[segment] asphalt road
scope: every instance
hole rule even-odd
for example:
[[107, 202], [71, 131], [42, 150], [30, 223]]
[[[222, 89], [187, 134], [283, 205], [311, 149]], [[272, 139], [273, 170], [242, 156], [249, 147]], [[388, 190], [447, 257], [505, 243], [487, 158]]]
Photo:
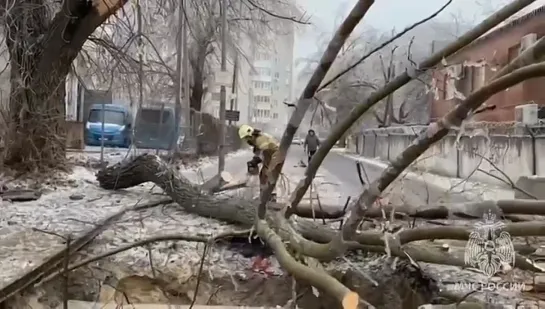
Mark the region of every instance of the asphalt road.
[[[473, 188], [469, 185], [464, 189], [449, 190], [451, 186], [445, 186], [444, 182], [440, 184], [432, 181], [427, 182], [418, 176], [417, 179], [404, 177], [402, 181], [396, 184], [393, 190], [388, 194], [388, 198], [394, 203], [407, 202], [411, 204], [425, 204], [439, 202], [467, 202], [470, 198], [466, 193], [473, 190], [478, 191], [477, 188]], [[330, 173], [337, 177], [342, 184], [342, 194], [346, 196], [350, 196], [354, 199], [361, 194], [363, 189], [357, 173], [356, 160], [341, 153], [334, 152], [330, 152], [323, 161], [322, 167]], [[383, 169], [376, 165], [364, 164], [364, 171], [363, 176], [364, 180], [367, 184], [374, 181], [381, 176]], [[302, 158], [306, 158], [302, 146], [293, 145], [290, 152]], [[459, 181], [453, 181], [454, 184]]]
[[[353, 199], [361, 193], [362, 187], [358, 177], [355, 161], [340, 154], [330, 152], [326, 157], [321, 167], [336, 177], [341, 183], [342, 190], [341, 194], [345, 196], [351, 196]], [[291, 145], [288, 155], [302, 159], [307, 163], [307, 155], [305, 154], [301, 145]]]

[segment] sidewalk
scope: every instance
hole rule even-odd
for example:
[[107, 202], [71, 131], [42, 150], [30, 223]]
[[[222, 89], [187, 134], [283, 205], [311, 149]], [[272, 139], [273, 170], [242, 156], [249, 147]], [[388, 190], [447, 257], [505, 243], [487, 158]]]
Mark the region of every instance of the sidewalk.
[[[482, 200], [514, 199], [514, 193], [511, 188], [489, 184], [468, 181], [464, 179], [446, 177], [416, 170], [406, 170], [402, 174], [386, 191], [403, 197], [410, 200], [415, 198], [427, 203], [438, 202], [460, 202]], [[351, 160], [362, 162], [368, 174], [372, 174], [371, 181], [377, 178], [387, 167], [388, 163], [380, 160], [363, 157], [359, 155], [348, 153], [343, 149], [333, 149], [332, 152]]]

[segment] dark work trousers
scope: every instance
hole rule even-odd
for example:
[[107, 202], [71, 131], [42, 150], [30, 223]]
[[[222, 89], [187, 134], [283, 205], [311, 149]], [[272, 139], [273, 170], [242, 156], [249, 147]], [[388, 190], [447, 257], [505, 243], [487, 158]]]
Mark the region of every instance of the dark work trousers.
[[316, 153], [316, 150], [308, 150], [308, 162], [310, 163], [311, 160], [313, 155]]

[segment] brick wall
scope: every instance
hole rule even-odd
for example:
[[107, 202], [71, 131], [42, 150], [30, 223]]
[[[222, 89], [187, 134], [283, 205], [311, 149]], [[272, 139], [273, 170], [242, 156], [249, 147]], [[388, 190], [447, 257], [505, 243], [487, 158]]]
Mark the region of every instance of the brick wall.
[[[517, 56], [520, 45], [520, 39], [527, 34], [536, 33], [538, 38], [545, 36], [545, 10], [539, 9], [524, 19], [524, 17], [489, 35], [462, 50], [447, 61], [449, 65], [462, 63], [466, 61], [471, 62], [485, 61], [485, 80], [489, 80], [499, 69], [507, 64], [512, 58]], [[528, 80], [495, 95], [488, 100], [487, 104], [496, 106], [495, 110], [485, 112], [477, 116], [475, 120], [482, 121], [514, 121], [514, 107], [523, 104], [533, 101], [539, 105], [545, 105], [545, 93], [542, 89], [545, 84], [545, 78]], [[437, 70], [433, 73], [438, 87], [438, 99], [432, 99], [430, 115], [433, 120], [442, 116], [454, 107], [457, 101], [445, 99], [445, 70]], [[463, 88], [463, 84], [469, 82], [462, 80], [456, 83]], [[470, 78], [471, 74], [466, 72], [464, 79]], [[470, 87], [468, 93], [475, 90]]]

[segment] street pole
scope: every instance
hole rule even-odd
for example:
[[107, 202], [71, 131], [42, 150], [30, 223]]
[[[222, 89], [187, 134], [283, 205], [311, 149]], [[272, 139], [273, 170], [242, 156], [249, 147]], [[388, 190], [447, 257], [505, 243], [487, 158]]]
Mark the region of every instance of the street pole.
[[[136, 0], [137, 17], [138, 37], [138, 57], [139, 61], [138, 82], [138, 89], [139, 97], [137, 114], [142, 110], [143, 104], [144, 93], [143, 86], [144, 73], [143, 64], [144, 59], [143, 54], [144, 45], [142, 35], [143, 24], [142, 15], [142, 10], [140, 0]], [[132, 130], [133, 130], [132, 136], [134, 136], [135, 127], [133, 126]], [[136, 146], [134, 148], [135, 152], [137, 152]], [[132, 141], [134, 142], [134, 137]]]
[[[226, 86], [222, 83], [220, 91], [220, 109], [219, 113], [220, 119], [220, 126], [218, 154], [219, 154], [218, 169], [218, 174], [224, 171], [225, 165], [225, 144], [226, 122], [225, 116], [226, 104]], [[227, 32], [227, 21], [226, 14], [227, 4], [227, 0], [222, 0], [221, 5], [222, 18], [221, 21], [221, 39], [222, 43], [221, 52], [221, 70], [223, 74], [227, 71], [227, 44], [226, 40]]]
[[178, 11], [178, 26], [176, 40], [176, 49], [177, 53], [176, 62], [176, 87], [175, 92], [176, 96], [175, 101], [175, 129], [177, 133], [174, 136], [170, 146], [170, 150], [171, 154], [173, 153], [175, 148], [178, 146], [177, 143], [180, 131], [180, 122], [182, 110], [182, 98], [181, 100], [182, 92], [182, 36], [184, 20], [183, 13], [183, 0], [180, 0]]
[[[235, 100], [234, 96], [236, 92], [237, 88], [237, 78], [238, 72], [237, 74], [238, 68], [238, 55], [236, 55], [235, 58], [233, 71], [232, 88], [232, 92], [231, 90], [232, 97], [230, 100], [230, 110], [232, 111], [234, 110]], [[232, 120], [230, 120], [228, 122], [230, 126], [232, 124]]]
[[104, 154], [105, 140], [105, 136], [104, 132], [105, 128], [105, 100], [103, 97], [101, 108], [101, 145], [100, 160], [101, 166], [104, 162]]
[[[182, 45], [183, 55], [183, 76], [182, 80], [183, 84], [184, 108], [183, 110], [184, 114], [184, 124], [186, 129], [184, 138], [184, 142], [190, 140], [191, 130], [191, 119], [190, 96], [189, 67], [189, 55], [188, 32], [189, 26], [187, 17], [185, 18], [189, 12], [185, 10], [185, 6], [182, 5], [184, 18], [183, 29]], [[186, 2], [182, 0], [182, 3]]]

